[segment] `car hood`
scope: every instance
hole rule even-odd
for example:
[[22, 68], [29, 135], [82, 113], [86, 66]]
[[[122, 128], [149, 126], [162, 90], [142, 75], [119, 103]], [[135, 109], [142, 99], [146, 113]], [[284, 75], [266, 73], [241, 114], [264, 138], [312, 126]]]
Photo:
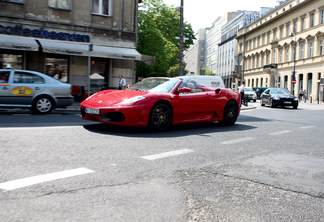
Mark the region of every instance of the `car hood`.
[[138, 96], [144, 96], [150, 93], [151, 92], [143, 91], [122, 90], [105, 90], [97, 93], [93, 95], [81, 103], [82, 106], [97, 108], [100, 107], [106, 107], [118, 105], [122, 102], [128, 99]]
[[292, 95], [288, 95], [276, 94], [272, 94], [272, 97], [285, 98], [294, 98], [296, 97]]

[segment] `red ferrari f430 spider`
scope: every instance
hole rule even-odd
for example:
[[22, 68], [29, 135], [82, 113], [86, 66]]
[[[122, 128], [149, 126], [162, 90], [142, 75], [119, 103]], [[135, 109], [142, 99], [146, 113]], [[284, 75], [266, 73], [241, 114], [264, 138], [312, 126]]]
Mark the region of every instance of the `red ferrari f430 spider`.
[[230, 89], [222, 88], [213, 89], [194, 80], [189, 77], [177, 77], [173, 78], [159, 77], [151, 77], [138, 82], [125, 90], [107, 90], [101, 91], [89, 97], [81, 103], [81, 115], [82, 119], [92, 121], [124, 126], [139, 126], [150, 127], [155, 130], [165, 130], [171, 125], [188, 123], [218, 121], [225, 125], [234, 125], [240, 112], [240, 94]]

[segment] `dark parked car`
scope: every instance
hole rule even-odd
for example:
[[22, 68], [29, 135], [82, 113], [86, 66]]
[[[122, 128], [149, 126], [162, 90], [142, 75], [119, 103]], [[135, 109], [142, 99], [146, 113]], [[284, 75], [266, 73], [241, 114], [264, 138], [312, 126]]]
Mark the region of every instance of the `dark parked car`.
[[281, 107], [287, 106], [291, 106], [295, 109], [297, 109], [298, 105], [298, 98], [291, 94], [287, 89], [273, 88], [268, 88], [268, 89], [264, 91], [261, 95], [261, 106], [268, 105], [272, 108], [274, 107], [283, 106]]

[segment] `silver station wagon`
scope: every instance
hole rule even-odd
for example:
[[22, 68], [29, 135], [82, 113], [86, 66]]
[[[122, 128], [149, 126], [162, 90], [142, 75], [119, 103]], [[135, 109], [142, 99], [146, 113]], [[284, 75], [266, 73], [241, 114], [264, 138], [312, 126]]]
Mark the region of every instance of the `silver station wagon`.
[[30, 108], [33, 112], [42, 114], [49, 113], [56, 108], [64, 108], [73, 104], [73, 97], [71, 94], [71, 84], [63, 83], [51, 77], [41, 73], [33, 71], [8, 69], [0, 69], [0, 107], [15, 108]]

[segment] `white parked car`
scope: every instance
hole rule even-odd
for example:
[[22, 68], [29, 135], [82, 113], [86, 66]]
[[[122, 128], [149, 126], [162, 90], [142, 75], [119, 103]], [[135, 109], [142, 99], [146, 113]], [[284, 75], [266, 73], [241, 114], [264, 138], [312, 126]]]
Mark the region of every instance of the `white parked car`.
[[249, 103], [252, 99], [254, 103], [255, 101], [256, 103], [257, 97], [257, 95], [256, 94], [251, 87], [244, 87], [244, 93], [245, 101], [246, 99]]
[[34, 112], [43, 114], [51, 112], [54, 108], [64, 108], [73, 104], [73, 97], [71, 94], [71, 84], [63, 83], [51, 77], [41, 73], [33, 71], [8, 69], [0, 69], [0, 107], [15, 108], [30, 108]]

